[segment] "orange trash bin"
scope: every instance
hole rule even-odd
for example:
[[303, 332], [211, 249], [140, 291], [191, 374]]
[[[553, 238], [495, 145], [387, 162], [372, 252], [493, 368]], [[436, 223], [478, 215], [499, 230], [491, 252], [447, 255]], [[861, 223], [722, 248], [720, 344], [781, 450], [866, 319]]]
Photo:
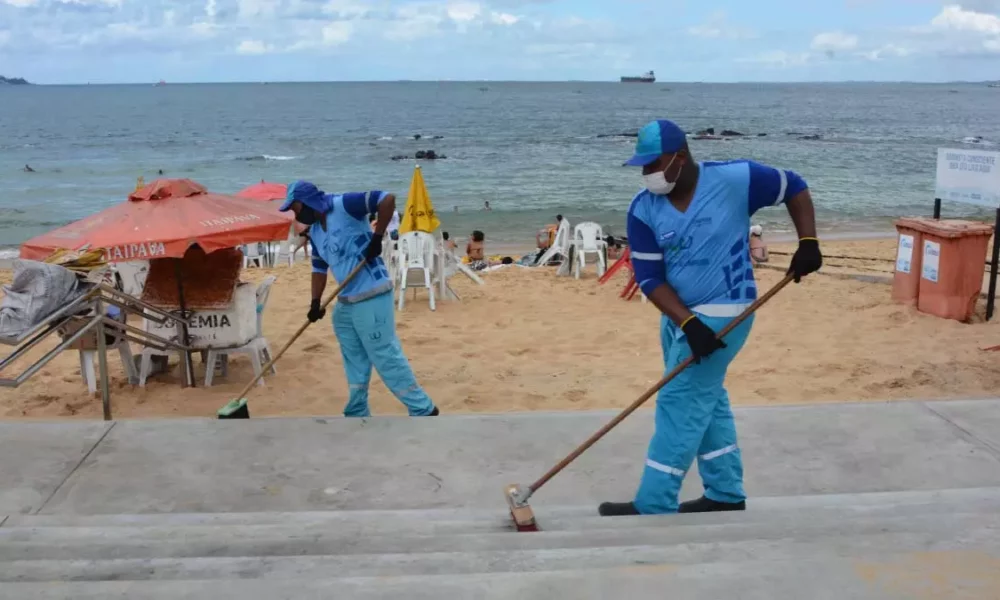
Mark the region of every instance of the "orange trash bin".
[[922, 232], [920, 279], [917, 306], [918, 311], [945, 318], [967, 322], [974, 313], [981, 291], [988, 244], [993, 231], [992, 225], [962, 220], [944, 220], [922, 219], [917, 223], [912, 224]]
[[892, 298], [896, 302], [912, 306], [917, 304], [918, 294], [922, 263], [922, 241], [923, 229], [922, 220], [933, 220], [918, 217], [905, 217], [896, 221], [895, 225], [898, 233], [897, 255], [892, 288]]

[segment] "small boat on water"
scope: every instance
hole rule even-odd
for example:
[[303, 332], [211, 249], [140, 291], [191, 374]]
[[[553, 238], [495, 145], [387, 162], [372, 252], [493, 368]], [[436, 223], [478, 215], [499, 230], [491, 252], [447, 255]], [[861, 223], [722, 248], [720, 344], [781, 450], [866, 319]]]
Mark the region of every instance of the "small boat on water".
[[993, 82], [988, 85], [988, 87], [993, 88], [1000, 88], [1000, 82]]
[[153, 85], [156, 87], [166, 86], [167, 84], [165, 80], [161, 80], [155, 84]]
[[653, 71], [649, 71], [643, 75], [637, 76], [623, 76], [620, 78], [622, 83], [654, 83], [656, 80], [655, 75]]

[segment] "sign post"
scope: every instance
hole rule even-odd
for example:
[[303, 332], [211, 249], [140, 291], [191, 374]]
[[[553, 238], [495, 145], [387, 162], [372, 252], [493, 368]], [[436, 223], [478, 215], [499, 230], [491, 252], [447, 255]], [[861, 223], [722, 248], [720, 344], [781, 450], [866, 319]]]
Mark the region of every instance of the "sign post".
[[934, 218], [940, 218], [942, 200], [991, 208], [996, 211], [994, 227], [992, 254], [990, 264], [990, 276], [987, 298], [986, 319], [991, 320], [995, 308], [996, 288], [1000, 263], [1000, 204], [1000, 152], [973, 150], [945, 149], [938, 149], [934, 214]]

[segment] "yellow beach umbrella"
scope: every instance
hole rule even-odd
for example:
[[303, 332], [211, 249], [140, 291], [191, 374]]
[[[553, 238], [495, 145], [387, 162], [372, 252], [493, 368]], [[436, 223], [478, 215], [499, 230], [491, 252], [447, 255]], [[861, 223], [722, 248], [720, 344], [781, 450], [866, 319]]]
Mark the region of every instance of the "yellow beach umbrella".
[[417, 231], [431, 233], [440, 226], [440, 221], [435, 212], [422, 175], [421, 168], [417, 165], [410, 185], [407, 203], [404, 213], [401, 217], [401, 222], [399, 230], [401, 234]]

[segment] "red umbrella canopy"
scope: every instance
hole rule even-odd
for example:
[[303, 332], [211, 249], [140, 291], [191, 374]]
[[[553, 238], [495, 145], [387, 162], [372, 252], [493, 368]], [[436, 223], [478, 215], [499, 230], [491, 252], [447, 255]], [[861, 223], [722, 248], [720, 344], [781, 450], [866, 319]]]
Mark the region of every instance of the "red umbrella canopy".
[[109, 262], [172, 257], [181, 258], [190, 246], [197, 244], [207, 253], [248, 243], [285, 239], [289, 236], [290, 216], [273, 210], [264, 204], [237, 197], [210, 193], [201, 185], [189, 179], [163, 179], [154, 181], [131, 194], [125, 202], [27, 241], [21, 247], [21, 257], [39, 261], [57, 249], [104, 248]]
[[287, 186], [283, 184], [261, 181], [260, 183], [252, 185], [234, 194], [239, 197], [263, 201], [283, 200], [286, 196], [287, 190]]

